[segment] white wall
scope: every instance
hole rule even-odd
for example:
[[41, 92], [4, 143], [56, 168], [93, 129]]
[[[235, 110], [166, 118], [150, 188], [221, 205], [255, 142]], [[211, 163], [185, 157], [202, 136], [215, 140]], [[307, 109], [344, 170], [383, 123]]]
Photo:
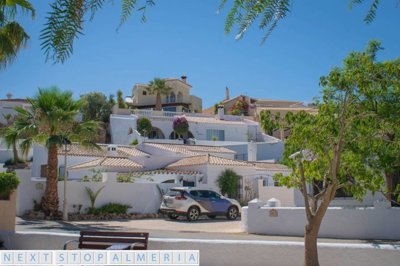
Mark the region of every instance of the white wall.
[[259, 180], [258, 193], [258, 199], [265, 202], [272, 198], [276, 198], [277, 199], [281, 202], [281, 206], [286, 207], [294, 207], [295, 205], [294, 193], [294, 189], [292, 188], [289, 189], [285, 187], [278, 187], [268, 186], [264, 187], [262, 183], [262, 180]]
[[[164, 187], [177, 186], [173, 184], [137, 183], [130, 183], [102, 182], [90, 182], [68, 181], [68, 206], [69, 212], [74, 212], [73, 205], [82, 205], [82, 212], [86, 208], [90, 206], [90, 201], [85, 188], [88, 187], [95, 191], [104, 186], [97, 199], [95, 207], [99, 207], [110, 202], [125, 204], [132, 206], [129, 212], [142, 213], [157, 213], [161, 202], [161, 197], [157, 185]], [[17, 175], [21, 180], [18, 190], [17, 209], [17, 215], [22, 215], [28, 210], [32, 210], [34, 199], [39, 203], [45, 190], [45, 179], [30, 179], [30, 171], [26, 170], [17, 170]], [[62, 211], [63, 201], [63, 186], [64, 182], [58, 182], [59, 207]]]
[[[12, 146], [11, 145], [9, 149], [3, 138], [0, 138], [0, 163], [4, 163], [9, 160], [14, 158]], [[21, 154], [23, 153], [18, 149], [18, 152], [19, 158], [24, 160], [28, 159], [28, 160], [32, 158], [32, 148], [28, 153], [27, 157], [26, 159], [25, 154]], [[18, 145], [19, 147], [19, 144]]]
[[[327, 211], [321, 225], [319, 237], [354, 239], [392, 239], [396, 240], [400, 239], [400, 228], [398, 224], [400, 220], [400, 208], [386, 208], [382, 207], [358, 208], [352, 208], [330, 207]], [[298, 207], [282, 207], [276, 208], [264, 207], [265, 202], [255, 203], [250, 202], [248, 207], [243, 207], [242, 216], [243, 228], [249, 233], [290, 236], [304, 236], [304, 228], [306, 221], [304, 208]], [[278, 217], [273, 217], [270, 213], [273, 208], [278, 212]]]
[[[243, 142], [247, 142], [248, 140], [247, 134], [249, 133], [254, 140], [258, 129], [257, 124], [241, 123], [225, 124], [223, 123], [189, 122], [189, 129], [197, 140], [206, 140], [207, 134], [206, 135], [207, 129], [225, 130], [225, 141]], [[118, 115], [114, 114], [110, 116], [110, 124], [111, 142], [114, 144], [130, 144], [134, 139], [138, 139], [139, 137], [136, 133], [128, 134], [131, 131], [136, 129], [136, 120], [139, 118], [135, 115]], [[158, 128], [163, 132], [165, 139], [168, 139], [170, 134], [173, 132], [172, 123], [172, 117], [149, 117], [153, 126]]]
[[[267, 265], [283, 266], [290, 265], [300, 265], [304, 254], [304, 247], [301, 242], [292, 241], [290, 242], [284, 241], [242, 240], [213, 239], [165, 238], [157, 237], [150, 233], [148, 250], [199, 250], [201, 258], [201, 265], [211, 265], [215, 266], [238, 265], [254, 266]], [[319, 243], [319, 260], [322, 265], [327, 266], [350, 265], [362, 265], [367, 266], [374, 265], [399, 266], [398, 244], [353, 244]], [[5, 241], [5, 247], [10, 250], [61, 250], [66, 241], [72, 240], [76, 240], [80, 237], [78, 233], [34, 232], [26, 232], [20, 231], [14, 234], [0, 235], [1, 239]]]
[[[140, 138], [135, 131], [137, 128], [137, 116], [133, 115], [118, 115], [112, 114], [110, 117], [110, 125], [111, 143], [116, 144], [124, 144], [126, 145], [131, 144], [134, 139], [139, 139]], [[132, 135], [128, 133], [133, 132]]]
[[279, 161], [282, 157], [284, 149], [284, 142], [280, 141], [276, 142], [270, 143], [257, 142], [257, 160], [272, 160]]
[[[33, 161], [31, 169], [32, 169], [32, 177], [41, 177], [41, 165], [47, 165], [47, 156], [48, 158], [47, 148], [41, 145], [35, 144], [33, 150]], [[96, 157], [74, 156], [67, 156], [67, 167], [68, 167], [97, 159], [101, 157]], [[75, 171], [69, 171], [69, 178], [74, 179], [78, 178], [80, 176], [84, 176], [85, 174], [89, 176], [89, 172], [85, 171], [85, 173], [79, 173]], [[65, 161], [64, 155], [58, 155], [58, 163], [59, 167], [64, 165]], [[63, 175], [63, 173], [60, 174]]]
[[[281, 207], [304, 207], [304, 201], [300, 191], [293, 188], [281, 187], [267, 186], [263, 186], [262, 181], [263, 180], [259, 180], [258, 191], [258, 198], [263, 201], [267, 201], [271, 198], [275, 198], [281, 201]], [[373, 206], [375, 201], [383, 199], [385, 197], [380, 193], [378, 192], [374, 194], [368, 191], [363, 200], [359, 201], [355, 199], [350, 197], [344, 198], [335, 198], [331, 201], [330, 206], [333, 207], [369, 207]]]

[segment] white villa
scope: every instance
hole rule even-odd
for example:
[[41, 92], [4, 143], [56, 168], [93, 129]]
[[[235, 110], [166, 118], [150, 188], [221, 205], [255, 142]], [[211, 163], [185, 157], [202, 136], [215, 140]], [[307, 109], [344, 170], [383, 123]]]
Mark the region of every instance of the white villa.
[[[219, 190], [216, 181], [218, 176], [226, 169], [232, 169], [241, 176], [239, 196], [248, 200], [257, 196], [258, 186], [258, 180], [263, 180], [269, 184], [273, 185], [273, 174], [278, 173], [289, 173], [285, 166], [273, 163], [266, 163], [239, 161], [234, 159], [236, 152], [227, 148], [218, 146], [191, 145], [156, 143], [143, 143], [136, 146], [118, 145], [100, 145], [100, 149], [88, 149], [76, 144], [72, 144], [65, 158], [65, 152], [60, 147], [58, 159], [60, 176], [64, 176], [65, 159], [67, 164], [68, 180], [92, 179], [108, 172], [108, 178], [113, 178], [117, 180], [107, 180], [116, 182], [120, 179], [127, 178], [121, 182], [138, 182], [175, 184], [177, 186], [197, 186]], [[33, 177], [46, 177], [47, 151], [44, 146], [35, 145], [31, 171]]]
[[[165, 78], [164, 80], [167, 87], [171, 88], [168, 95], [162, 95], [162, 107], [164, 111], [179, 112], [191, 112], [202, 113], [202, 99], [194, 95], [189, 94], [192, 87], [187, 81], [187, 78], [184, 74], [181, 79], [173, 78]], [[137, 83], [133, 88], [131, 97], [126, 97], [126, 102], [138, 109], [151, 109], [155, 107], [156, 101], [156, 95], [150, 94], [146, 88], [149, 84], [141, 84]]]
[[[149, 142], [177, 144], [182, 144], [184, 140], [179, 140], [173, 130], [173, 122], [174, 116], [184, 115], [189, 123], [189, 135], [191, 144], [211, 146], [223, 146], [236, 152], [235, 159], [256, 161], [261, 160], [270, 160], [277, 161], [281, 158], [284, 146], [282, 141], [278, 139], [263, 133], [258, 122], [247, 119], [240, 116], [224, 115], [221, 109], [217, 115], [207, 115], [203, 114], [161, 111], [119, 109], [115, 108], [110, 118], [110, 126], [111, 140], [113, 144], [129, 145], [136, 139], [139, 143], [145, 142]], [[137, 120], [142, 117], [146, 117], [151, 121], [153, 128], [144, 138], [137, 130]]]

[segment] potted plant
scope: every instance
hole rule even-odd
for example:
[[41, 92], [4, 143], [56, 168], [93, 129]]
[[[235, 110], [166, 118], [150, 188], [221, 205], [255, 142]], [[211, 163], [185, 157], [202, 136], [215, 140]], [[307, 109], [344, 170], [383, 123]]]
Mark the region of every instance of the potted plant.
[[0, 174], [0, 218], [1, 216], [0, 223], [0, 231], [15, 231], [16, 204], [16, 194], [15, 192], [20, 182], [18, 178], [14, 172], [4, 172]]
[[184, 139], [186, 140], [189, 129], [189, 124], [185, 116], [175, 116], [173, 120], [173, 129], [178, 135]]

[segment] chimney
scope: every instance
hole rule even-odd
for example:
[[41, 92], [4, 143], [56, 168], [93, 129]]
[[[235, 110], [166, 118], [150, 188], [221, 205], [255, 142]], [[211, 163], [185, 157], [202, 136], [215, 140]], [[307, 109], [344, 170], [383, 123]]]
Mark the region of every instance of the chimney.
[[218, 105], [217, 110], [217, 118], [220, 120], [224, 120], [224, 106], [222, 105]]
[[117, 149], [117, 145], [108, 145], [107, 148], [107, 156], [113, 157], [117, 157], [118, 155]]
[[249, 142], [248, 143], [248, 161], [257, 161], [257, 144], [255, 142], [251, 141]]
[[229, 100], [230, 98], [230, 94], [229, 89], [230, 88], [226, 87], [226, 99], [224, 100]]
[[183, 81], [186, 85], [187, 81], [187, 76], [186, 75], [182, 75], [181, 77], [182, 83]]
[[13, 96], [11, 92], [10, 92], [6, 94], [7, 98], [8, 99], [12, 99], [12, 95]]

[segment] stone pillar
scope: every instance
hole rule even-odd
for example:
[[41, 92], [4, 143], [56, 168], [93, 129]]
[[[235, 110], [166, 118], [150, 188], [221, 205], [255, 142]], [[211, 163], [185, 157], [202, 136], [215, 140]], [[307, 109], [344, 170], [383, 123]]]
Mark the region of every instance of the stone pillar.
[[17, 193], [15, 190], [10, 196], [10, 200], [0, 200], [0, 231], [5, 232], [15, 232], [16, 207], [16, 197]]

